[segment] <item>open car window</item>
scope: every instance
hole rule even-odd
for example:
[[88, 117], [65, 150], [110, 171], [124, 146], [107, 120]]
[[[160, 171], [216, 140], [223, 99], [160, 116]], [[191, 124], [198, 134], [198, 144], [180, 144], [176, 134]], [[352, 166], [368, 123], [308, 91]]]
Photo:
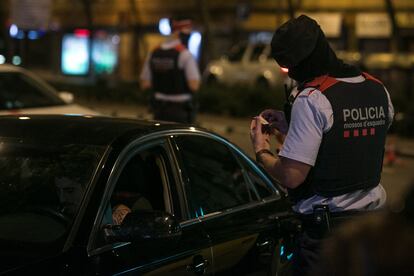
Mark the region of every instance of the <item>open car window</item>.
[[164, 145], [153, 145], [155, 146], [145, 147], [137, 151], [125, 158], [124, 164], [119, 167], [117, 172], [118, 176], [113, 184], [109, 185], [110, 193], [109, 199], [105, 203], [104, 215], [101, 220], [97, 236], [95, 237], [94, 248], [98, 248], [113, 243], [104, 237], [105, 230], [108, 226], [121, 225], [129, 213], [143, 211], [161, 211], [169, 213], [174, 213], [170, 187], [175, 186], [172, 182], [174, 181], [171, 175], [171, 169]]

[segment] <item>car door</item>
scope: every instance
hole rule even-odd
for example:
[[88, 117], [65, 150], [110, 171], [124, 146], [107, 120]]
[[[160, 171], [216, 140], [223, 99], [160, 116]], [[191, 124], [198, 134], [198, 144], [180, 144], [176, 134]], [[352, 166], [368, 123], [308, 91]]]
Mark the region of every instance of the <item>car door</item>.
[[[181, 229], [181, 236], [174, 241], [166, 240], [161, 242], [155, 239], [144, 244], [139, 242], [110, 242], [103, 238], [105, 232], [109, 225], [114, 226], [115, 220], [113, 210], [122, 205], [130, 208], [133, 213], [134, 208], [159, 211], [172, 214], [177, 221], [181, 221], [182, 209], [178, 203], [180, 196], [176, 187], [177, 181], [175, 165], [169, 152], [169, 145], [166, 139], [161, 138], [142, 143], [134, 142], [124, 149], [115, 163], [108, 181], [107, 188], [102, 202], [88, 250], [91, 260], [88, 268], [88, 273], [109, 275], [199, 275], [212, 273], [211, 265], [212, 261], [210, 242], [208, 237], [199, 224], [185, 224]], [[127, 203], [133, 199], [133, 203]]]
[[250, 166], [243, 165], [237, 157], [244, 156], [241, 152], [219, 137], [200, 134], [201, 135], [181, 135], [173, 137], [175, 142], [185, 181], [184, 187], [187, 198], [190, 218], [198, 218], [204, 229], [212, 240], [213, 248], [213, 262], [214, 270], [217, 275], [240, 275], [264, 271], [269, 272], [272, 268], [281, 235], [279, 229], [280, 218], [287, 216], [290, 207], [287, 202], [270, 182], [262, 172], [250, 173], [256, 176], [256, 183], [246, 172], [246, 168], [251, 171], [255, 166], [252, 161], [243, 161]]

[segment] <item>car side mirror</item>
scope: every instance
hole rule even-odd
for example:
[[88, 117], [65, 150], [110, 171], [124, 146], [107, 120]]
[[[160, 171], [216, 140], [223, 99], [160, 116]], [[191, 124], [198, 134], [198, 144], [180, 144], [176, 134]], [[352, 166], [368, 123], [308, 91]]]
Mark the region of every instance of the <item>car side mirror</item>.
[[148, 245], [152, 246], [157, 245], [175, 244], [181, 236], [182, 232], [180, 225], [175, 217], [172, 215], [162, 211], [144, 210], [137, 210], [128, 214], [123, 221], [121, 225], [112, 225], [104, 227], [104, 237], [109, 242], [139, 242], [140, 246], [145, 245], [148, 241]]
[[74, 95], [72, 93], [64, 91], [62, 91], [58, 93], [59, 96], [65, 103], [70, 104], [74, 102]]

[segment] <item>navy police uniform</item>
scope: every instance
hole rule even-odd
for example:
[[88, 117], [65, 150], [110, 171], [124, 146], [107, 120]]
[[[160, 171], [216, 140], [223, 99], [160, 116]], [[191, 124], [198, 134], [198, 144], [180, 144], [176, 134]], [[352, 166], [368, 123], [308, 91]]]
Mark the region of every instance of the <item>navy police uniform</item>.
[[333, 197], [363, 189], [370, 189], [376, 187], [380, 182], [385, 140], [389, 122], [389, 106], [387, 93], [380, 81], [366, 73], [361, 73], [366, 80], [359, 83], [348, 83], [326, 75], [317, 78], [310, 82], [304, 84], [304, 88], [312, 88], [306, 93], [312, 93], [317, 89], [326, 97], [332, 108], [334, 120], [330, 130], [323, 134], [315, 163], [304, 183], [289, 193], [292, 199], [296, 202], [310, 197], [316, 194], [325, 197]]
[[386, 194], [380, 182], [386, 134], [393, 117], [393, 107], [388, 92], [380, 81], [352, 66], [346, 64], [337, 58], [316, 21], [303, 15], [295, 19], [290, 20], [276, 30], [271, 43], [272, 55], [279, 65], [289, 69], [289, 76], [299, 83], [291, 112], [289, 128], [279, 156], [307, 164], [312, 167], [304, 182], [294, 189], [289, 189], [289, 195], [293, 202], [293, 209], [302, 221], [303, 232], [298, 235], [293, 257], [295, 275], [306, 275], [318, 261], [320, 242], [332, 228], [357, 215], [382, 208], [385, 204]]
[[152, 91], [150, 105], [154, 120], [172, 121], [186, 123], [193, 123], [195, 119], [197, 104], [193, 94], [188, 85], [188, 80], [200, 81], [200, 73], [196, 61], [192, 55], [179, 39], [174, 39], [164, 43], [154, 50], [146, 61], [141, 74], [140, 79], [150, 81], [152, 85]]
[[150, 68], [152, 75], [152, 80], [154, 92], [152, 106], [155, 120], [175, 121], [176, 122], [193, 123], [194, 108], [192, 98], [192, 93], [188, 86], [184, 69], [178, 66], [179, 55], [186, 49], [182, 44], [175, 45], [175, 47], [168, 49], [157, 48], [152, 54], [150, 61]]

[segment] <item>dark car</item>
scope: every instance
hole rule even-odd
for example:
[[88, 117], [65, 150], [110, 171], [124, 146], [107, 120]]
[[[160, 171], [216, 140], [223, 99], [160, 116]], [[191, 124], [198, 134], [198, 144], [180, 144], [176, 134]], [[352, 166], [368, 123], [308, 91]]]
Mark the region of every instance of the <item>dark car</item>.
[[[290, 230], [295, 224], [287, 198], [268, 175], [238, 148], [218, 135], [195, 127], [170, 123], [85, 116], [34, 115], [30, 116], [0, 116], [0, 231], [1, 273], [22, 275], [147, 275], [243, 275], [263, 272], [275, 275], [284, 265], [288, 264]], [[121, 205], [125, 215], [116, 224], [114, 212]]]

